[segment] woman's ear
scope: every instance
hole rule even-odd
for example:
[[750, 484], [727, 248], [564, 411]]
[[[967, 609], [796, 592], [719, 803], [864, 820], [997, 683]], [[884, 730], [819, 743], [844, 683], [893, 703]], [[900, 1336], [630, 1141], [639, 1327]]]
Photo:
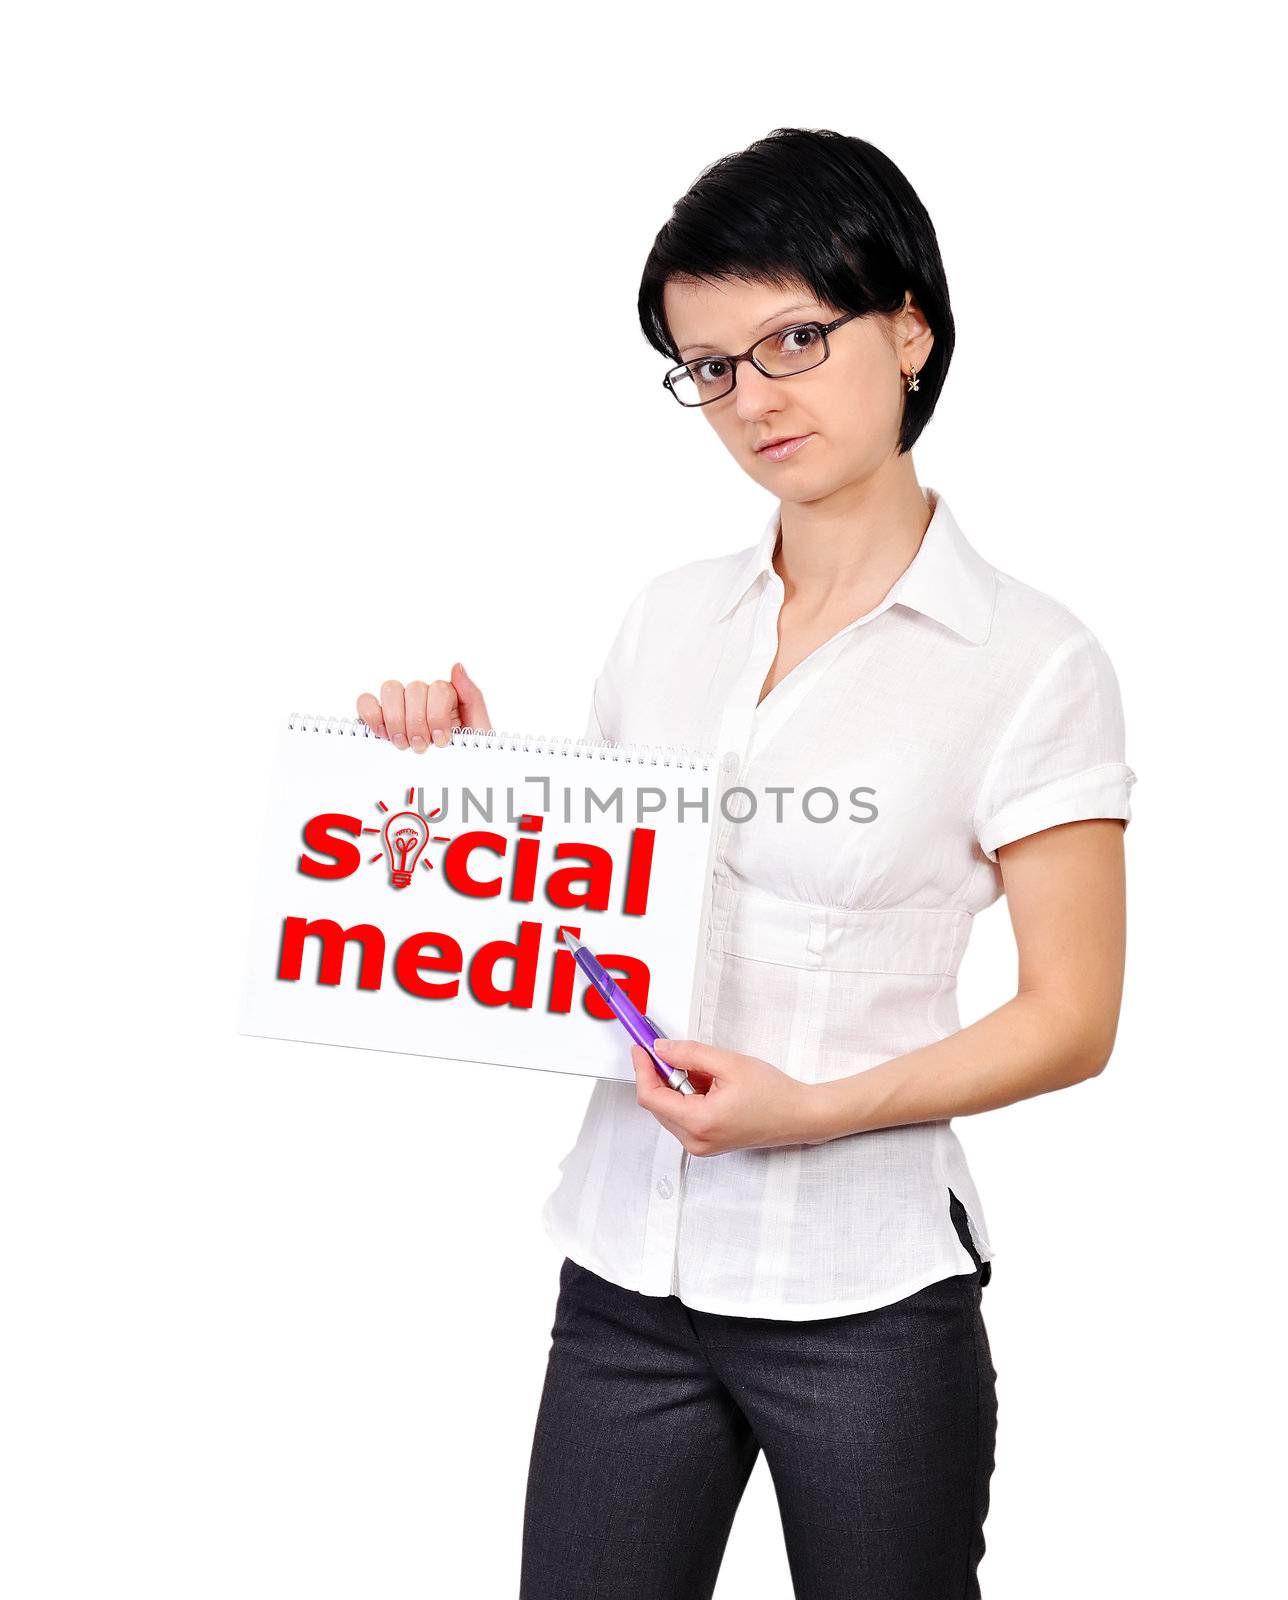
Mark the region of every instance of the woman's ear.
[[934, 333], [911, 290], [906, 290], [904, 307], [896, 316], [897, 344], [904, 371], [914, 366], [920, 371], [925, 367], [933, 348]]

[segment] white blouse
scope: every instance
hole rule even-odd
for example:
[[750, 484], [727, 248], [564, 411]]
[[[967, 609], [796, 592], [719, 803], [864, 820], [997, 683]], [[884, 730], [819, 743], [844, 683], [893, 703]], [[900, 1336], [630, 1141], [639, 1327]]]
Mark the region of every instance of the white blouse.
[[[594, 688], [587, 739], [683, 745], [738, 755], [741, 795], [717, 824], [712, 912], [697, 1038], [759, 1057], [806, 1082], [852, 1075], [959, 1030], [955, 980], [975, 915], [1003, 894], [997, 847], [1054, 825], [1087, 818], [1131, 818], [1123, 714], [1115, 669], [1094, 634], [1060, 602], [994, 568], [969, 545], [942, 495], [926, 490], [933, 515], [916, 555], [878, 606], [822, 643], [756, 704], [776, 653], [783, 584], [772, 565], [781, 509], [776, 505], [755, 548], [686, 564], [655, 577], [632, 601]], [[863, 1310], [896, 1301], [941, 1278], [975, 1270], [950, 1218], [950, 1190], [962, 1201], [981, 1260], [994, 1258], [981, 1205], [951, 1119], [867, 1131], [815, 1144], [751, 1148], [696, 1158], [636, 1100], [634, 1081], [596, 1081], [578, 1135], [541, 1215], [557, 1251], [622, 1287], [719, 1313], [803, 1320]]]

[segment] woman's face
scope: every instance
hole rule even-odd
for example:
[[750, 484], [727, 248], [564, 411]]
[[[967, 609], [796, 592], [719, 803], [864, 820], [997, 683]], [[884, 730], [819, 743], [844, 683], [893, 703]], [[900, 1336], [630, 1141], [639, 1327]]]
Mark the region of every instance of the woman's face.
[[[747, 361], [739, 363], [734, 391], [689, 413], [706, 418], [740, 466], [756, 481], [781, 499], [801, 502], [821, 499], [846, 484], [868, 479], [896, 454], [906, 381], [902, 371], [912, 365], [923, 368], [934, 338], [911, 294], [895, 318], [857, 317], [828, 334], [830, 356], [820, 366], [784, 377], [768, 378]], [[843, 311], [812, 298], [808, 288], [786, 289], [725, 279], [715, 283], [671, 279], [663, 289], [665, 318], [681, 360], [742, 352], [760, 338], [806, 320], [829, 324]], [[757, 451], [757, 444], [784, 437], [807, 440], [781, 461]]]

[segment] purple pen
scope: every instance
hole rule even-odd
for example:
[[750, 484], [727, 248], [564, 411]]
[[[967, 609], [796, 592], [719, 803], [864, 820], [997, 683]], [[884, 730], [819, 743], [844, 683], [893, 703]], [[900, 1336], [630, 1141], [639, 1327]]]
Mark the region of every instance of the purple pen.
[[560, 927], [560, 934], [572, 952], [575, 960], [596, 990], [636, 1043], [648, 1053], [658, 1071], [670, 1087], [683, 1094], [692, 1094], [696, 1092], [683, 1069], [670, 1067], [658, 1057], [653, 1048], [655, 1041], [664, 1036], [639, 1010], [603, 967], [591, 951], [565, 927]]

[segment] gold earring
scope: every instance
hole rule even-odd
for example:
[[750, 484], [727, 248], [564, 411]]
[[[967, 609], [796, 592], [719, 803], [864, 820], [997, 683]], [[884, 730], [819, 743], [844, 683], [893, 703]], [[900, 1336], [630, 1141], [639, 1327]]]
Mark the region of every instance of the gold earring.
[[907, 388], [908, 392], [919, 391], [919, 381], [915, 365], [912, 365], [910, 374], [908, 376], [908, 380]]

